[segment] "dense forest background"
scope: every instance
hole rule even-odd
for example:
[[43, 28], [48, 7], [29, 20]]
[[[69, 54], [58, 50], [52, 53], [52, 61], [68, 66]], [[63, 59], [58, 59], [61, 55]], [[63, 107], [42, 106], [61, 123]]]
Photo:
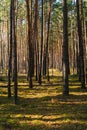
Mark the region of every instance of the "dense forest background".
[[50, 79], [50, 70], [52, 75], [53, 75], [53, 69], [56, 69], [60, 71], [60, 73], [63, 72], [63, 84], [64, 88], [63, 90], [63, 94], [68, 95], [69, 93], [69, 83], [68, 79], [70, 74], [75, 74], [78, 76], [79, 80], [81, 83], [81, 88], [84, 89], [86, 88], [85, 83], [86, 85], [86, 61], [87, 43], [86, 45], [87, 39], [87, 12], [86, 8], [87, 4], [85, 0], [84, 1], [80, 0], [81, 1], [67, 0], [60, 1], [52, 0], [41, 1], [33, 0], [27, 1], [19, 0], [10, 0], [12, 1], [7, 0], [3, 0], [0, 4], [0, 70], [1, 76], [3, 75], [7, 75], [8, 79], [8, 97], [11, 97], [11, 83], [13, 80], [14, 84], [15, 102], [16, 104], [17, 97], [17, 93], [18, 75], [22, 74], [26, 75], [26, 77], [29, 82], [29, 87], [33, 89], [33, 77], [35, 76], [36, 82], [37, 80], [39, 84], [42, 84], [42, 77], [46, 75], [48, 82]]

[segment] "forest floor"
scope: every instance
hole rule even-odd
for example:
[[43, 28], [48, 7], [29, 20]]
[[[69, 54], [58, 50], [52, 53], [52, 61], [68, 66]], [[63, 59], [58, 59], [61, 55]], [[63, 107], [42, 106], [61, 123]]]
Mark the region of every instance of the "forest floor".
[[10, 99], [7, 98], [7, 87], [5, 87], [7, 83], [6, 81], [0, 83], [0, 130], [87, 130], [87, 90], [83, 91], [81, 90], [80, 85], [76, 76], [70, 76], [70, 95], [65, 97], [65, 96], [62, 95], [62, 80], [61, 76], [55, 76], [50, 78], [50, 82], [49, 83], [45, 80], [47, 79], [43, 79], [43, 83], [42, 86], [39, 86], [35, 81], [34, 83], [34, 87], [33, 89], [29, 89], [28, 84], [26, 81], [25, 77], [21, 76], [20, 78], [19, 76], [18, 93], [18, 104], [16, 105], [14, 104], [13, 87], [12, 88], [12, 98]]

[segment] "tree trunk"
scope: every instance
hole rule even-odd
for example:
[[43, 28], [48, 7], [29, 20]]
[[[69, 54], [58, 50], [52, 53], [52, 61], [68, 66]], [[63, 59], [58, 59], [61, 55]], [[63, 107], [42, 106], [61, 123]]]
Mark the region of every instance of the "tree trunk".
[[39, 70], [39, 81], [38, 81], [40, 85], [42, 82], [42, 62], [43, 50], [43, 0], [42, 1], [42, 16], [41, 21], [42, 19], [41, 32], [41, 48], [39, 49], [41, 49], [40, 53], [40, 57]]
[[79, 45], [79, 53], [80, 63], [81, 75], [80, 73], [81, 81], [81, 88], [84, 89], [85, 89], [85, 77], [84, 64], [84, 49], [83, 45], [84, 47], [83, 43], [84, 45], [83, 40], [82, 26], [82, 21], [80, 15], [80, 4], [79, 0], [76, 0], [77, 13], [77, 17], [78, 31]]
[[34, 39], [35, 47], [35, 54], [34, 52], [35, 56], [35, 63], [36, 77], [36, 82], [38, 79], [38, 65], [39, 61], [38, 56], [39, 52], [38, 47], [38, 0], [35, 0], [35, 13], [34, 26], [34, 35], [35, 41]]
[[14, 100], [16, 105], [17, 103], [17, 98], [18, 100], [17, 94], [18, 90], [17, 85], [18, 85], [17, 80], [17, 42], [16, 31], [17, 21], [16, 17], [17, 13], [17, 0], [13, 0], [13, 49], [14, 59], [14, 63], [13, 61], [14, 65]]
[[68, 24], [68, 20], [67, 22], [68, 18], [68, 15], [67, 17], [68, 12], [67, 7], [67, 0], [63, 0], [63, 40], [62, 53], [62, 57], [63, 71], [63, 94], [65, 95], [69, 95], [69, 85], [68, 81], [69, 83], [68, 79], [69, 69], [68, 65], [69, 61], [68, 50], [68, 28], [67, 30]]
[[47, 35], [46, 48], [46, 62], [47, 66], [46, 64], [47, 68], [47, 70], [46, 68], [47, 72], [47, 78], [49, 82], [49, 36], [50, 28], [50, 24], [51, 12], [51, 7], [52, 1], [50, 0], [49, 3], [49, 9], [48, 20], [48, 24]]
[[31, 89], [33, 87], [32, 80], [32, 49], [31, 36], [31, 24], [30, 15], [29, 2], [30, 1], [26, 0], [27, 11], [27, 15], [28, 27], [28, 48], [29, 50], [28, 55], [29, 53], [28, 60], [28, 68], [29, 66], [28, 70], [28, 74], [29, 86]]
[[13, 17], [13, 1], [11, 0], [10, 7], [10, 48], [9, 57], [8, 70], [8, 97], [11, 97], [11, 79], [12, 65], [12, 48], [13, 44], [12, 37], [13, 39], [12, 27], [13, 27], [12, 23], [13, 19], [12, 21]]

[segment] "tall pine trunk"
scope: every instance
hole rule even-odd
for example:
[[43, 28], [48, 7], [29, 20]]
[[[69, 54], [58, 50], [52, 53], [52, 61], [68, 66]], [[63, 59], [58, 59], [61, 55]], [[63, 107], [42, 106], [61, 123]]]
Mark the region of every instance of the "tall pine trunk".
[[43, 50], [43, 0], [42, 1], [42, 15], [41, 22], [42, 20], [41, 29], [41, 48], [39, 49], [41, 49], [40, 53], [40, 57], [39, 70], [39, 81], [38, 81], [40, 85], [42, 82], [42, 62]]
[[48, 19], [48, 23], [47, 34], [46, 47], [46, 67], [47, 69], [46, 68], [47, 72], [47, 79], [49, 82], [49, 35], [50, 29], [50, 25], [51, 11], [51, 7], [52, 1], [50, 0], [49, 3], [49, 10]]
[[34, 24], [34, 36], [35, 40], [34, 38], [35, 48], [35, 54], [34, 52], [35, 56], [35, 63], [36, 77], [36, 82], [38, 79], [38, 70], [39, 60], [38, 56], [39, 54], [38, 45], [39, 47], [38, 42], [38, 12], [39, 14], [38, 9], [38, 0], [35, 0], [35, 11]]
[[67, 14], [68, 16], [67, 4], [67, 0], [63, 0], [63, 38], [62, 53], [62, 57], [63, 71], [63, 94], [65, 95], [69, 95], [69, 82], [68, 84], [69, 80], [68, 82], [69, 67], [68, 63], [69, 63], [68, 48], [68, 18]]
[[32, 88], [33, 87], [32, 80], [32, 49], [31, 36], [31, 24], [30, 13], [30, 9], [29, 2], [30, 1], [26, 0], [27, 11], [27, 15], [28, 27], [28, 73], [29, 87]]
[[13, 17], [13, 0], [11, 0], [10, 5], [10, 48], [9, 57], [8, 70], [8, 97], [11, 97], [11, 79], [12, 65], [12, 48], [13, 44], [12, 37], [13, 39], [12, 35], [13, 37], [12, 28], [13, 27], [12, 23], [13, 19], [12, 21]]
[[80, 71], [81, 83], [81, 88], [84, 89], [85, 87], [85, 77], [84, 64], [84, 43], [83, 38], [82, 25], [82, 21], [80, 15], [80, 1], [78, 0], [76, 0], [77, 14], [77, 20], [78, 28], [78, 32], [79, 46], [79, 57], [80, 63], [80, 67], [81, 73]]
[[17, 16], [17, 0], [13, 0], [13, 50], [14, 60], [13, 65], [14, 63], [14, 76], [13, 74], [14, 78], [14, 98], [15, 104], [17, 104], [18, 96], [17, 98], [18, 94], [16, 93], [18, 93], [18, 89], [17, 84], [18, 86], [17, 79], [17, 42], [16, 31], [17, 21], [16, 16], [17, 18], [16, 14]]

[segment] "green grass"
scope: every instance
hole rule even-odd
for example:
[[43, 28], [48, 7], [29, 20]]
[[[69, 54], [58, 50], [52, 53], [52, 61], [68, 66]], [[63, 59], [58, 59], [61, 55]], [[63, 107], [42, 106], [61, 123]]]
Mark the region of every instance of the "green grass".
[[[86, 89], [83, 93], [82, 90], [80, 88], [80, 84], [76, 76], [73, 77], [72, 75], [70, 78], [70, 95], [65, 97], [62, 94], [62, 81], [61, 77], [62, 76], [58, 77], [54, 76], [56, 77], [51, 77], [49, 85], [45, 78], [44, 77], [42, 86], [37, 85], [36, 81], [35, 83], [34, 81], [34, 87], [33, 89], [29, 89], [28, 84], [25, 79], [25, 77], [20, 77], [19, 81], [18, 92], [18, 104], [16, 105], [14, 105], [14, 100], [13, 91], [13, 87], [12, 90], [12, 98], [10, 99], [7, 98], [7, 88], [5, 87], [0, 87], [0, 130], [87, 130], [87, 93]], [[4, 82], [2, 82], [1, 85], [3, 84], [4, 86]], [[5, 81], [5, 85], [6, 87], [6, 83]]]

